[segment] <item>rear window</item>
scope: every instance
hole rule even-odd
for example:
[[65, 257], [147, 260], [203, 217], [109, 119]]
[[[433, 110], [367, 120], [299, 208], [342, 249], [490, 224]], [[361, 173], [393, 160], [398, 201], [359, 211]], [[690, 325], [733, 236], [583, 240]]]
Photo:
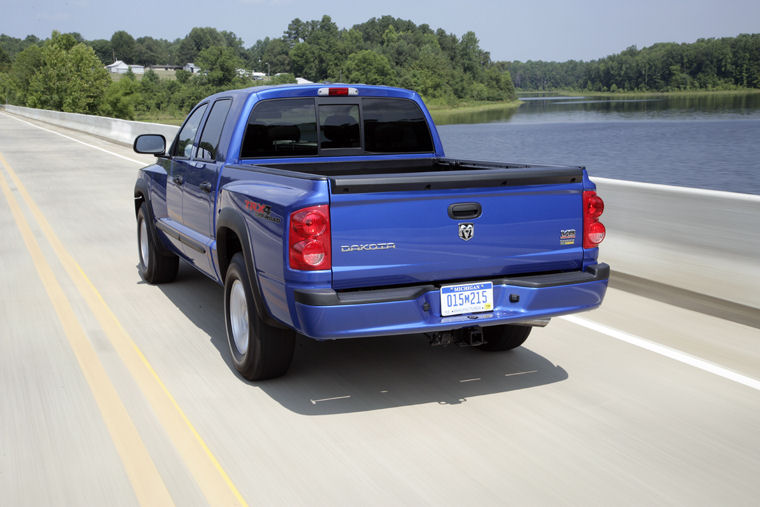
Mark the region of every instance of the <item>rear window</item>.
[[409, 100], [387, 99], [368, 99], [363, 100], [365, 150], [369, 152], [391, 153], [418, 152], [429, 152], [434, 150], [427, 122], [417, 103]]
[[277, 99], [263, 101], [256, 105], [250, 116], [241, 149], [241, 158], [355, 155], [374, 153], [425, 153], [434, 151], [431, 134], [426, 119], [419, 106], [411, 100], [388, 98], [357, 98], [352, 101], [344, 99], [333, 101], [319, 98]]
[[241, 152], [241, 158], [318, 155], [317, 143], [316, 112], [314, 100], [310, 99], [281, 99], [264, 101], [256, 106], [249, 120]]

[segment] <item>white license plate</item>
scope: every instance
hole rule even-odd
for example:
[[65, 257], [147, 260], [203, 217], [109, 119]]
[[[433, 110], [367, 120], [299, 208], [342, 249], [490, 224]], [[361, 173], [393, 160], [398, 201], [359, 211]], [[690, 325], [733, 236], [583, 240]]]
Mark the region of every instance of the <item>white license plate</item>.
[[493, 282], [482, 282], [480, 283], [460, 284], [441, 287], [440, 293], [441, 301], [441, 316], [447, 316], [489, 311], [493, 310]]

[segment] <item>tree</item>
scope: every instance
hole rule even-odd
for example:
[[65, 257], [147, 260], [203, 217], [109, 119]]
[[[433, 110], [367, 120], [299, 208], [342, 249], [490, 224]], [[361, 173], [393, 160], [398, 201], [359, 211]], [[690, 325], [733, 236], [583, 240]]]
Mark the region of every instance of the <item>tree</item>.
[[111, 64], [114, 60], [113, 54], [114, 54], [110, 40], [102, 39], [98, 39], [89, 42], [89, 44], [93, 49], [95, 53], [104, 65]]
[[207, 75], [208, 82], [215, 86], [222, 86], [230, 84], [238, 75], [237, 71], [241, 66], [241, 61], [233, 48], [228, 47], [212, 46], [200, 52], [197, 58], [197, 63]]
[[210, 27], [195, 27], [190, 32], [180, 43], [177, 52], [177, 58], [180, 64], [184, 64], [194, 62], [202, 51], [213, 46], [225, 46], [225, 37], [214, 28]]
[[[40, 51], [35, 70], [28, 80], [28, 91], [24, 100], [28, 106], [32, 107], [90, 114], [99, 112], [102, 96], [110, 81], [109, 75], [91, 48], [82, 43], [76, 43], [74, 38], [69, 34], [60, 34], [55, 31]], [[30, 55], [36, 60], [38, 55]]]
[[344, 68], [344, 74], [349, 82], [369, 84], [394, 86], [396, 81], [394, 73], [389, 61], [385, 56], [369, 50], [363, 50], [349, 56]]
[[113, 34], [110, 41], [116, 59], [129, 63], [135, 63], [135, 40], [130, 34], [122, 30], [123, 31], [118, 31]]

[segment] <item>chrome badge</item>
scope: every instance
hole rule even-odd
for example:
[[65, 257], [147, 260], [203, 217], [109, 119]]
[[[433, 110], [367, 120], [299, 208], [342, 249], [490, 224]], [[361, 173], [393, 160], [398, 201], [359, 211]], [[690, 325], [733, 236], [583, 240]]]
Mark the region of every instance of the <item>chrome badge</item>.
[[461, 239], [465, 241], [468, 241], [473, 238], [474, 234], [474, 223], [459, 223], [458, 226], [458, 234]]

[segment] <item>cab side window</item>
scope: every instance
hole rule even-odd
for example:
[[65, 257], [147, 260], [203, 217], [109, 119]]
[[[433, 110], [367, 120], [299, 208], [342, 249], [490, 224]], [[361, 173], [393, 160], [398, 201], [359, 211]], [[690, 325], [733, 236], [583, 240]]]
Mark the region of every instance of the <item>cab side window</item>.
[[200, 124], [208, 104], [203, 104], [194, 111], [185, 123], [178, 135], [172, 155], [178, 157], [190, 158], [192, 154], [194, 141]]
[[210, 161], [216, 160], [219, 143], [228, 112], [232, 102], [229, 98], [216, 101], [212, 107], [202, 133], [197, 154], [197, 158]]

